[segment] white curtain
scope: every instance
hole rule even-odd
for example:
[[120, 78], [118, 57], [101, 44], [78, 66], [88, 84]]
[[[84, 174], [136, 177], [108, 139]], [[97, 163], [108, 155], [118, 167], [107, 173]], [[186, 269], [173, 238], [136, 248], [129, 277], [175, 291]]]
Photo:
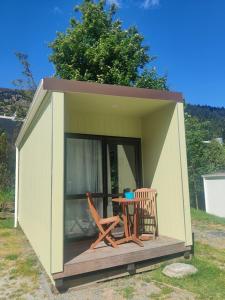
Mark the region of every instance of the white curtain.
[[67, 138], [67, 151], [66, 155], [67, 159], [67, 173], [66, 180], [67, 178], [66, 187], [66, 195], [77, 194], [84, 194], [88, 191], [92, 193], [102, 192], [102, 160], [101, 145], [101, 141], [97, 140], [80, 139], [72, 138]]
[[[93, 140], [72, 138], [68, 138], [66, 147], [67, 151], [66, 156], [66, 194], [68, 195], [85, 194], [88, 190], [92, 193], [101, 193], [103, 189], [102, 184], [102, 158], [101, 141], [97, 140]], [[70, 199], [66, 200], [65, 215], [65, 233], [67, 238], [73, 237], [78, 238], [92, 236], [97, 232], [95, 224], [89, 212], [87, 200], [85, 199]], [[103, 200], [97, 197], [94, 201], [99, 214], [102, 216], [103, 212]]]

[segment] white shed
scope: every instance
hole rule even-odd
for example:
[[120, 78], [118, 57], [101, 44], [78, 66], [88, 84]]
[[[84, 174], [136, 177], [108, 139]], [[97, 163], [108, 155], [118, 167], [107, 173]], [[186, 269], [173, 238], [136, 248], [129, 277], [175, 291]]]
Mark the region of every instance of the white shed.
[[206, 212], [221, 217], [225, 217], [225, 172], [223, 173], [218, 173], [203, 175], [204, 188]]

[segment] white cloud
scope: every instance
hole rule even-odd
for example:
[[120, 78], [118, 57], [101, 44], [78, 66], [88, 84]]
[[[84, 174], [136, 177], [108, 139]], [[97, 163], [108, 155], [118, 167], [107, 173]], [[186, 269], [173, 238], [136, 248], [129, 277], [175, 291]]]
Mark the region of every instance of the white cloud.
[[118, 7], [121, 7], [121, 3], [120, 0], [107, 0], [107, 3], [110, 5], [114, 4]]
[[147, 9], [159, 6], [160, 2], [160, 0], [144, 0], [141, 6], [145, 9]]
[[55, 6], [52, 11], [53, 11], [54, 14], [63, 14], [63, 11], [57, 6]]

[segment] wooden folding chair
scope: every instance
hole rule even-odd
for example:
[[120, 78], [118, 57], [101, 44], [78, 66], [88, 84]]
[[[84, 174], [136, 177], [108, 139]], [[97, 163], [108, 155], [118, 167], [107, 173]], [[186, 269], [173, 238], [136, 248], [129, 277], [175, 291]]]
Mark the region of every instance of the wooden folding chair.
[[147, 188], [140, 188], [142, 189], [137, 189], [135, 192], [135, 198], [142, 199], [148, 199], [140, 202], [139, 213], [139, 229], [140, 235], [143, 235], [143, 240], [145, 235], [146, 234], [151, 236], [155, 239], [157, 235], [158, 228], [157, 215], [156, 198], [157, 192], [155, 189]]
[[103, 240], [111, 244], [111, 246], [115, 248], [118, 247], [116, 243], [111, 234], [111, 231], [119, 224], [120, 220], [119, 216], [115, 216], [107, 218], [101, 218], [96, 209], [92, 197], [90, 192], [86, 193], [87, 198], [90, 211], [91, 214], [99, 230], [99, 236], [97, 240], [91, 245], [90, 249], [94, 249], [97, 245], [99, 243]]

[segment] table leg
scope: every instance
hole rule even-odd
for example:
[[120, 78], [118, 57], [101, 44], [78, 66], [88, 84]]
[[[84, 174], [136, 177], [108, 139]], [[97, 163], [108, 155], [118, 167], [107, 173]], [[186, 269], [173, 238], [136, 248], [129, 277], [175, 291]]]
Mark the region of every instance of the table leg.
[[132, 234], [130, 233], [128, 221], [128, 211], [127, 206], [126, 204], [122, 204], [122, 216], [124, 224], [124, 228], [125, 238], [119, 239], [121, 240], [116, 241], [116, 244], [119, 245], [127, 242], [132, 241], [142, 247], [145, 245], [139, 240], [138, 235], [138, 204], [134, 203], [134, 217], [133, 232]]
[[120, 239], [115, 243], [118, 245], [131, 241], [133, 239], [131, 235], [130, 235], [128, 222], [127, 205], [123, 204], [122, 205], [122, 217], [124, 225], [124, 228], [125, 238]]
[[128, 219], [126, 205], [122, 204], [122, 212], [123, 216], [122, 214], [124, 224], [124, 228], [125, 236], [127, 239], [129, 236], [128, 221]]

